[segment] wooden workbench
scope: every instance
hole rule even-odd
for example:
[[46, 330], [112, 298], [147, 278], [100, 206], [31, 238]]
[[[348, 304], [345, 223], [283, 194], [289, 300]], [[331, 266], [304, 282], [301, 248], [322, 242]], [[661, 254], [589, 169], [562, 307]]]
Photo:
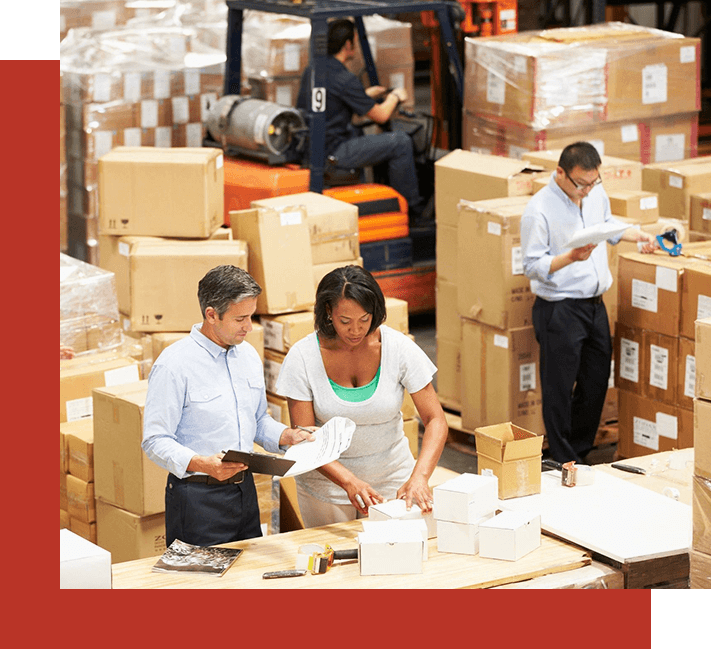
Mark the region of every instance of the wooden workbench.
[[357, 560], [339, 561], [325, 574], [268, 580], [261, 579], [265, 571], [293, 569], [299, 547], [306, 543], [329, 544], [336, 550], [353, 548], [357, 546], [356, 535], [363, 529], [360, 520], [295, 531], [224, 545], [228, 547], [244, 548], [244, 552], [223, 576], [154, 573], [150, 570], [159, 557], [155, 557], [116, 564], [112, 565], [113, 589], [228, 588], [253, 589], [318, 588], [347, 589], [435, 589], [484, 588], [527, 580], [544, 575], [577, 569], [591, 563], [590, 554], [583, 549], [542, 534], [540, 547], [517, 561], [512, 562], [481, 558], [477, 555], [465, 555], [437, 552], [437, 539], [429, 539], [429, 559], [423, 562], [422, 574], [385, 576], [360, 576]]

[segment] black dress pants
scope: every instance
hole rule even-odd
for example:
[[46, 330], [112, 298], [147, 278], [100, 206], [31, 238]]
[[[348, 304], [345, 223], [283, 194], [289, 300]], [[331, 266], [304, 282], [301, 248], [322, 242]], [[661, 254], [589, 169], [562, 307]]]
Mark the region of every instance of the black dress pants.
[[262, 536], [258, 500], [252, 473], [247, 472], [243, 482], [238, 484], [213, 485], [190, 482], [179, 479], [172, 474], [168, 474], [165, 497], [166, 547], [177, 538], [186, 543], [201, 546], [206, 546], [243, 540]]
[[532, 316], [535, 333], [540, 346], [540, 374], [543, 418], [552, 460], [564, 463], [569, 461], [582, 462], [593, 446], [605, 401], [611, 366], [612, 346], [608, 318], [604, 303], [598, 298], [547, 301], [537, 296], [534, 303]]

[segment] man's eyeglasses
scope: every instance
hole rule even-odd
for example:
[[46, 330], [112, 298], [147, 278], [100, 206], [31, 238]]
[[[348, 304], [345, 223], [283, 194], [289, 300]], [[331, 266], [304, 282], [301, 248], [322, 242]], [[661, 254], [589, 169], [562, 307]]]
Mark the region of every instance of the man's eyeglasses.
[[597, 179], [591, 183], [579, 183], [572, 179], [568, 173], [568, 172], [564, 170], [565, 174], [578, 191], [582, 191], [591, 189], [596, 186], [602, 183], [602, 180], [599, 174]]

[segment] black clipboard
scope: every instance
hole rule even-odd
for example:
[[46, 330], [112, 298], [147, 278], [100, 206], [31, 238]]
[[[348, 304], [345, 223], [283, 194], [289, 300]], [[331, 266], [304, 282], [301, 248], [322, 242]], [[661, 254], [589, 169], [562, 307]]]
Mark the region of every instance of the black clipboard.
[[271, 455], [258, 453], [233, 450], [227, 450], [222, 460], [224, 462], [240, 462], [246, 464], [252, 472], [262, 474], [282, 476], [295, 464], [295, 461]]

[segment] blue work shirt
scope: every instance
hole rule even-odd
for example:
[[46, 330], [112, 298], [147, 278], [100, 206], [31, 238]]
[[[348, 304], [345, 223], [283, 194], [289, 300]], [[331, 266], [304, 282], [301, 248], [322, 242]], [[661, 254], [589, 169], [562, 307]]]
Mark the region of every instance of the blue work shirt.
[[201, 334], [201, 324], [195, 324], [188, 336], [172, 344], [161, 353], [150, 371], [145, 407], [142, 447], [149, 459], [180, 478], [193, 474], [186, 469], [194, 454], [208, 456], [231, 449], [251, 452], [255, 441], [267, 451], [280, 452], [279, 439], [286, 426], [267, 415], [267, 408], [263, 364], [256, 350], [247, 342], [225, 349]]
[[[605, 222], [623, 224], [611, 216], [609, 200], [601, 184], [596, 186], [582, 199], [581, 207], [577, 206], [558, 185], [553, 171], [549, 184], [535, 194], [525, 208], [521, 223], [521, 243], [524, 273], [531, 281], [531, 292], [547, 301], [557, 301], [567, 298], [586, 298], [601, 295], [611, 287], [613, 280], [608, 263], [608, 253], [605, 245], [598, 245], [587, 260], [572, 263], [551, 274], [550, 267], [554, 257], [570, 249], [564, 246], [578, 230]], [[623, 236], [619, 235], [607, 241], [611, 244], [616, 245]]]

